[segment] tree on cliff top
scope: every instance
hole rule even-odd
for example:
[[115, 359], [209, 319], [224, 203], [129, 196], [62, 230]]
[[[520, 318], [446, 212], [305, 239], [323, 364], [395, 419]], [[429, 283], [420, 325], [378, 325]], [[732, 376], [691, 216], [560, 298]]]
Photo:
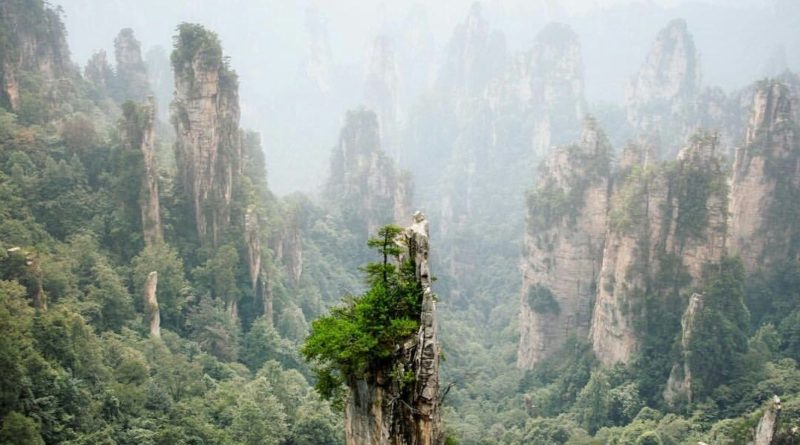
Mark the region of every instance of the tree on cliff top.
[[[378, 230], [378, 237], [369, 239], [368, 245], [379, 252], [382, 258], [381, 263], [371, 263], [364, 268], [370, 289], [360, 296], [352, 298], [346, 305], [332, 309], [330, 314], [313, 321], [311, 332], [301, 351], [306, 359], [315, 364], [314, 370], [317, 378], [316, 388], [323, 398], [337, 400], [341, 397], [343, 386], [358, 379], [374, 377], [376, 373], [386, 371], [401, 343], [418, 329], [423, 291], [415, 276], [415, 266], [412, 259], [400, 262], [401, 248], [394, 242], [402, 229], [391, 224]], [[388, 380], [405, 376], [384, 375]], [[392, 257], [400, 264], [393, 264]]]

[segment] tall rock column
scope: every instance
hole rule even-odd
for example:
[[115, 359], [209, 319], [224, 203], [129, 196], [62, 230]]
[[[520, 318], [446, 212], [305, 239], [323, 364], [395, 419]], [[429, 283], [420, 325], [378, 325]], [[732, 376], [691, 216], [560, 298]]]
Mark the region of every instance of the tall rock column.
[[581, 140], [574, 145], [557, 149], [542, 167], [538, 186], [528, 197], [528, 228], [525, 240], [526, 253], [523, 262], [523, 284], [521, 296], [520, 335], [518, 354], [518, 367], [530, 368], [560, 349], [568, 337], [574, 335], [585, 338], [588, 334], [596, 280], [599, 273], [605, 236], [610, 176], [610, 145], [605, 136], [592, 119], [585, 123]]
[[113, 95], [118, 101], [131, 100], [141, 101], [145, 99], [149, 91], [149, 84], [146, 66], [141, 55], [140, 43], [135, 37], [132, 29], [126, 28], [120, 31], [114, 42], [116, 65], [116, 87], [113, 91]]
[[221, 231], [229, 225], [235, 176], [240, 173], [242, 144], [239, 123], [238, 81], [235, 72], [231, 70], [223, 59], [222, 50], [216, 34], [196, 24], [182, 24], [176, 37], [176, 46], [171, 58], [175, 76], [175, 96], [172, 106], [172, 120], [177, 136], [175, 148], [179, 182], [185, 194], [189, 197], [198, 236], [203, 244], [217, 245]]
[[695, 111], [697, 97], [700, 93], [701, 77], [699, 58], [692, 37], [684, 20], [676, 18], [660, 31], [637, 75], [632, 79], [627, 89], [625, 98], [628, 121], [639, 134], [660, 139], [659, 154], [663, 158], [671, 158], [676, 154], [682, 142], [692, 131], [690, 120]]
[[406, 341], [398, 352], [399, 363], [393, 363], [394, 367], [412, 372], [414, 376], [413, 390], [401, 395], [396, 382], [391, 383], [386, 388], [384, 379], [379, 376], [370, 380], [359, 380], [350, 385], [345, 411], [346, 445], [438, 445], [443, 443], [439, 390], [439, 362], [440, 356], [436, 333], [436, 310], [435, 297], [431, 288], [431, 277], [429, 265], [429, 234], [428, 223], [423, 213], [415, 212], [413, 224], [400, 234], [396, 242], [406, 250], [400, 261], [412, 260], [416, 278], [423, 290], [423, 297], [419, 328], [416, 335]]
[[156, 113], [154, 100], [151, 96], [145, 105], [138, 105], [132, 102], [128, 102], [123, 105], [124, 127], [125, 140], [130, 150], [137, 150], [141, 152], [143, 164], [143, 171], [141, 177], [141, 189], [139, 199], [141, 207], [142, 228], [145, 245], [149, 246], [162, 241], [163, 237], [160, 216], [159, 190], [158, 183], [158, 172], [155, 149], [155, 117]]
[[657, 319], [664, 330], [663, 335], [672, 335], [680, 330], [681, 294], [700, 282], [705, 264], [719, 261], [726, 251], [728, 189], [722, 161], [717, 152], [716, 138], [710, 135], [696, 135], [680, 153], [675, 163], [633, 165], [622, 171], [620, 184], [613, 190], [609, 213], [609, 230], [606, 238], [590, 334], [594, 351], [600, 361], [609, 366], [617, 362], [628, 363], [641, 344], [640, 328]]
[[154, 271], [149, 273], [146, 279], [143, 293], [145, 311], [149, 322], [150, 336], [154, 338], [160, 338], [160, 313], [157, 298], [157, 287], [158, 275], [156, 271]]
[[349, 225], [365, 236], [387, 222], [400, 221], [409, 211], [408, 207], [412, 190], [409, 176], [398, 171], [392, 159], [385, 154], [381, 147], [381, 138], [377, 115], [372, 111], [364, 108], [347, 111], [344, 127], [341, 131], [338, 144], [333, 150], [331, 158], [330, 173], [325, 190], [326, 197], [344, 216]]
[[745, 144], [737, 150], [733, 173], [730, 207], [731, 219], [730, 243], [731, 251], [741, 257], [748, 271], [764, 268], [786, 259], [795, 258], [800, 250], [800, 179], [800, 133], [797, 126], [797, 99], [784, 84], [767, 80], [759, 85], [754, 96], [750, 120], [747, 130]]

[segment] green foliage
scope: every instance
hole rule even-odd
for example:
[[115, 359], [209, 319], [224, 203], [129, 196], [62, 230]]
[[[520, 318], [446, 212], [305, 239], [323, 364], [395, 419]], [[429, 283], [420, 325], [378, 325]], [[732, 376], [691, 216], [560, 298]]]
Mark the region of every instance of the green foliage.
[[171, 61], [173, 68], [177, 71], [191, 67], [191, 63], [195, 57], [199, 57], [199, 60], [204, 63], [206, 68], [213, 67], [221, 63], [222, 57], [222, 49], [217, 34], [206, 29], [200, 24], [182, 23], [177, 28], [177, 33], [174, 37], [174, 50], [171, 56]]
[[586, 147], [575, 145], [560, 149], [557, 153], [565, 155], [565, 162], [569, 164], [568, 176], [560, 181], [552, 173], [547, 171], [548, 164], [543, 163], [540, 167], [540, 172], [544, 178], [543, 185], [527, 194], [528, 218], [528, 228], [535, 233], [551, 228], [563, 221], [573, 226], [586, 201], [586, 192], [591, 186], [600, 184], [609, 178], [611, 169], [610, 146], [601, 131], [598, 136], [600, 140], [597, 147], [591, 147], [591, 151], [587, 151]]
[[35, 421], [17, 412], [11, 412], [4, 418], [2, 429], [0, 429], [0, 444], [7, 445], [21, 444], [30, 445], [45, 445], [44, 441], [39, 433], [39, 428]]
[[747, 335], [749, 324], [749, 313], [744, 304], [744, 268], [738, 259], [725, 258], [718, 264], [710, 267], [709, 285], [704, 289], [703, 306], [696, 315], [687, 358], [693, 373], [693, 390], [697, 397], [709, 395], [717, 386], [731, 381], [739, 375], [743, 358], [747, 350]]
[[410, 261], [406, 261], [398, 267], [389, 262], [392, 256], [396, 258], [401, 252], [394, 242], [400, 230], [393, 226], [387, 226], [380, 229], [377, 237], [369, 241], [370, 247], [376, 248], [382, 257], [383, 262], [370, 264], [366, 269], [371, 288], [359, 297], [355, 297], [345, 306], [332, 309], [330, 314], [312, 322], [312, 331], [301, 350], [306, 359], [314, 362], [318, 390], [324, 398], [334, 398], [343, 384], [350, 384], [353, 380], [363, 378], [390, 365], [393, 356], [403, 342], [418, 328], [422, 299], [422, 290], [414, 275], [415, 265]]
[[528, 289], [527, 298], [527, 303], [529, 308], [538, 313], [543, 314], [549, 313], [556, 314], [560, 313], [560, 307], [551, 290], [547, 287], [541, 284], [536, 284]]

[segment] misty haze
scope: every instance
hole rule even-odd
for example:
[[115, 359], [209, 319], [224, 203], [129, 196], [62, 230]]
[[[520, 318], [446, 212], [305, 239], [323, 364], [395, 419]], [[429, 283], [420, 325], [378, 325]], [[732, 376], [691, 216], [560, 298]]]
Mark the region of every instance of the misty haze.
[[0, 444], [540, 445], [779, 445], [800, 443], [800, 0], [444, 0], [434, 2], [346, 0], [0, 0]]

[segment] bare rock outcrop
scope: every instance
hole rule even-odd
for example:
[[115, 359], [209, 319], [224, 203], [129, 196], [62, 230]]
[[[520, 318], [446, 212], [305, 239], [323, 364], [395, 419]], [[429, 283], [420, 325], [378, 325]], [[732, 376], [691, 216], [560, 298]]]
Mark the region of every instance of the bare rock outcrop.
[[235, 72], [229, 68], [223, 58], [221, 46], [216, 35], [199, 25], [183, 24], [179, 28], [172, 60], [175, 76], [175, 96], [172, 106], [172, 120], [177, 136], [175, 148], [179, 184], [189, 200], [199, 238], [203, 244], [216, 245], [222, 232], [230, 223], [232, 198], [235, 178], [241, 171], [241, 160], [242, 144], [239, 123], [238, 81]]
[[639, 134], [654, 135], [661, 139], [660, 155], [665, 158], [672, 158], [682, 140], [694, 130], [688, 121], [694, 114], [695, 102], [700, 91], [701, 77], [699, 58], [691, 35], [684, 20], [677, 19], [670, 22], [658, 35], [637, 75], [633, 78], [626, 91], [626, 104], [628, 121]]
[[141, 187], [139, 201], [141, 208], [142, 229], [145, 245], [150, 246], [163, 241], [163, 235], [160, 214], [158, 175], [155, 146], [155, 102], [152, 95], [144, 106], [129, 102], [123, 105], [124, 120], [123, 125], [124, 140], [130, 150], [140, 151], [142, 156]]
[[393, 161], [383, 152], [377, 115], [372, 111], [361, 108], [348, 111], [345, 120], [345, 124], [340, 133], [339, 142], [332, 152], [330, 174], [325, 187], [326, 198], [338, 209], [345, 218], [348, 226], [352, 227], [365, 236], [387, 222], [403, 220], [403, 214], [409, 214], [407, 206], [410, 201], [411, 188], [409, 176], [398, 171]]
[[700, 281], [705, 264], [719, 260], [726, 253], [728, 189], [722, 161], [716, 150], [716, 139], [711, 135], [696, 135], [678, 157], [677, 162], [655, 165], [634, 166], [613, 190], [609, 214], [609, 229], [605, 244], [590, 335], [594, 352], [600, 361], [608, 365], [620, 362], [627, 363], [638, 349], [640, 341], [636, 325], [649, 317], [659, 317], [653, 312], [679, 301], [681, 292]]
[[693, 330], [697, 314], [703, 309], [703, 294], [695, 293], [690, 297], [688, 305], [681, 319], [681, 335], [680, 333], [682, 356], [682, 363], [676, 363], [671, 370], [670, 375], [663, 396], [668, 405], [675, 407], [683, 403], [692, 404], [692, 373], [687, 358], [690, 345], [692, 340]]
[[605, 136], [592, 119], [585, 123], [582, 137], [577, 144], [557, 149], [542, 167], [538, 185], [528, 198], [528, 230], [526, 234], [520, 319], [520, 341], [517, 359], [519, 368], [530, 368], [560, 349], [570, 335], [588, 336], [596, 280], [600, 269], [606, 228], [606, 215], [609, 196], [611, 147]]
[[747, 270], [752, 271], [796, 256], [800, 250], [800, 215], [797, 210], [800, 205], [800, 133], [797, 128], [797, 98], [787, 86], [778, 81], [765, 81], [758, 86], [753, 99], [751, 116], [747, 129], [745, 143], [737, 150], [733, 173], [730, 207], [731, 219], [730, 244], [732, 253], [740, 255]]
[[157, 289], [158, 275], [156, 271], [154, 271], [149, 273], [145, 281], [143, 297], [144, 301], [145, 312], [147, 316], [149, 326], [150, 336], [154, 338], [160, 338], [160, 313], [157, 298]]
[[756, 428], [753, 445], [772, 445], [774, 436], [777, 431], [778, 423], [782, 408], [780, 398], [777, 396], [773, 396], [773, 398], [764, 412]]
[[143, 101], [148, 95], [150, 90], [147, 69], [141, 54], [140, 42], [135, 38], [132, 28], [123, 28], [115, 39], [114, 43], [116, 66], [116, 87], [113, 91], [114, 98], [121, 102], [128, 100]]
[[436, 302], [431, 287], [432, 278], [429, 266], [429, 236], [428, 223], [423, 214], [416, 211], [413, 224], [400, 234], [396, 242], [406, 250], [401, 261], [411, 260], [415, 267], [415, 275], [423, 290], [423, 297], [419, 328], [415, 336], [407, 340], [397, 355], [397, 362], [392, 365], [413, 374], [414, 378], [413, 389], [401, 394], [396, 381], [392, 381], [387, 385], [386, 378], [379, 376], [369, 380], [358, 380], [349, 385], [349, 392], [345, 408], [345, 436], [347, 445], [438, 445], [443, 443], [443, 431], [441, 421], [439, 382], [439, 347], [436, 334]]

